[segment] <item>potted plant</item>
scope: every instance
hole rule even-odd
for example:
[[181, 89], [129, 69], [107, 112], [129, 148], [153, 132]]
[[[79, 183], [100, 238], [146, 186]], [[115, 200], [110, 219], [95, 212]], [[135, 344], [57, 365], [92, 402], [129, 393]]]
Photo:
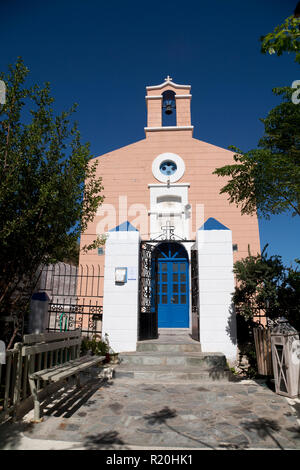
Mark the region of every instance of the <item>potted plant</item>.
[[106, 362], [108, 363], [117, 364], [119, 360], [118, 357], [118, 353], [117, 353], [110, 347], [109, 342], [108, 335], [109, 334], [105, 333], [105, 339], [104, 341], [107, 347], [106, 358]]

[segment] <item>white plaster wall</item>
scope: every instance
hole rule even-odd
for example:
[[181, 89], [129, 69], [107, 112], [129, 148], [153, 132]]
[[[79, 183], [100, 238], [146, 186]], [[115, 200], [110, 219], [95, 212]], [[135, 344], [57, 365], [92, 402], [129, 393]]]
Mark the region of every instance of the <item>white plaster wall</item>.
[[[106, 242], [105, 255], [104, 286], [102, 335], [108, 334], [110, 345], [115, 352], [135, 351], [136, 347], [138, 331], [138, 294], [139, 262], [139, 250], [140, 236], [138, 231], [119, 232], [109, 232], [109, 236]], [[115, 267], [121, 267], [134, 268], [136, 272], [136, 279], [132, 280], [128, 278], [127, 283], [120, 285], [115, 283]]]
[[235, 361], [237, 356], [236, 333], [236, 321], [232, 303], [232, 294], [234, 290], [233, 260], [232, 241], [232, 234], [230, 230], [198, 230], [196, 243], [198, 251], [199, 292], [200, 322], [199, 326], [201, 347], [203, 352], [220, 352], [224, 353], [230, 362]]
[[[175, 234], [182, 238], [189, 239], [190, 237], [190, 224], [191, 210], [185, 210], [185, 207], [188, 203], [188, 193], [189, 183], [182, 184], [170, 184], [169, 188], [166, 184], [149, 184], [150, 192], [150, 238], [157, 238], [161, 233], [160, 225], [157, 219], [157, 214], [162, 212], [167, 216], [168, 213], [174, 213], [178, 214], [171, 225], [175, 225]], [[173, 203], [170, 208], [164, 208], [162, 204], [157, 204], [157, 198], [161, 196], [166, 196], [168, 195], [181, 197], [181, 203]]]
[[184, 246], [188, 254], [189, 268], [188, 266], [189, 272], [189, 284], [188, 288], [189, 302], [189, 328], [191, 334], [192, 328], [192, 307], [191, 288], [191, 254], [192, 244], [190, 243], [186, 243], [182, 242], [181, 244]]

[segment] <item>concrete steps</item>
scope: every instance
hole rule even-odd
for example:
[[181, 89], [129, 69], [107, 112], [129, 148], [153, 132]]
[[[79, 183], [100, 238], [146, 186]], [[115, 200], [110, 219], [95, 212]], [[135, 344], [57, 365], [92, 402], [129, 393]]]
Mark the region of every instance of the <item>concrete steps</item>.
[[160, 349], [157, 351], [142, 351], [123, 353], [119, 355], [120, 363], [122, 365], [128, 365], [132, 366], [136, 365], [143, 366], [162, 366], [166, 367], [170, 366], [177, 367], [195, 367], [204, 369], [218, 367], [222, 368], [226, 367], [226, 357], [221, 353], [205, 353], [192, 351], [191, 352], [172, 350], [174, 351], [169, 350], [165, 351]]
[[163, 383], [190, 382], [209, 382], [216, 381], [227, 382], [235, 379], [227, 366], [225, 354], [219, 352], [211, 353], [202, 352], [200, 343], [194, 340], [184, 331], [178, 331], [163, 333], [161, 332], [158, 339], [138, 342], [136, 352], [124, 352], [119, 354], [120, 363], [114, 370], [114, 378], [122, 380], [127, 380], [131, 379]]
[[212, 382], [216, 381], [221, 382], [227, 382], [235, 379], [227, 368], [221, 367], [202, 368], [182, 366], [178, 367], [150, 365], [131, 365], [125, 364], [117, 366], [114, 370], [114, 378], [121, 380], [127, 380], [134, 379], [140, 381], [164, 383], [193, 382]]
[[195, 343], [180, 342], [176, 342], [172, 343], [168, 342], [147, 342], [137, 342], [137, 352], [162, 352], [169, 353], [167, 352], [176, 353], [181, 353], [179, 352], [186, 353], [197, 353], [201, 352], [201, 347], [200, 343], [194, 342]]

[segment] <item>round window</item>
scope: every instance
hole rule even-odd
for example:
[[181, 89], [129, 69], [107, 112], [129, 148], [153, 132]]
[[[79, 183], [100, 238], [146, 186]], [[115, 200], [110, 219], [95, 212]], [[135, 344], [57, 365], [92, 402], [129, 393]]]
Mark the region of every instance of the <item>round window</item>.
[[164, 175], [172, 175], [176, 172], [177, 168], [177, 167], [176, 163], [170, 160], [166, 160], [161, 163], [159, 168], [161, 173]]
[[185, 171], [185, 165], [183, 159], [178, 155], [168, 152], [166, 152], [159, 155], [153, 160], [152, 165], [152, 172], [155, 178], [159, 181], [165, 183], [169, 182], [173, 183], [179, 180], [183, 175]]

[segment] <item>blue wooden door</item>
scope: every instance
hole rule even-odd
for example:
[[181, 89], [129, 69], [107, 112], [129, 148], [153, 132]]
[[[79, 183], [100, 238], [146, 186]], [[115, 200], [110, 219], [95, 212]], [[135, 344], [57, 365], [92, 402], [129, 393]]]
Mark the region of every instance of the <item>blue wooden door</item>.
[[177, 252], [173, 249], [168, 252], [168, 249], [161, 252], [158, 258], [157, 289], [158, 323], [158, 327], [163, 328], [189, 328], [189, 287], [188, 262], [186, 258], [178, 257], [183, 253]]

